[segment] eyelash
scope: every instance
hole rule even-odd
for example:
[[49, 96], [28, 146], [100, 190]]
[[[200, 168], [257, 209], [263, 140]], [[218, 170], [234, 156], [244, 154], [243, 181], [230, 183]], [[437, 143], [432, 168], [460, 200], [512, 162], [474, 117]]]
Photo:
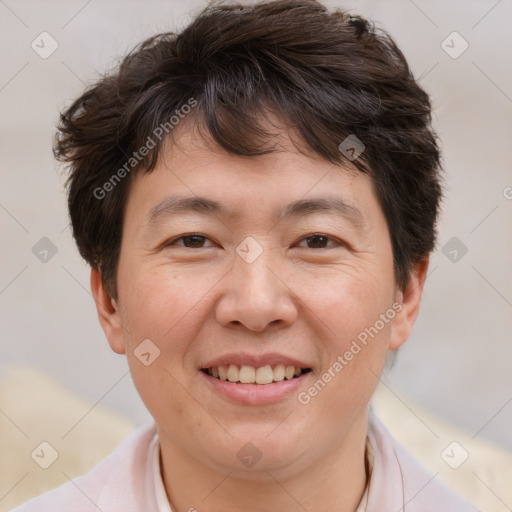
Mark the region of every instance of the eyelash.
[[[346, 244], [337, 239], [328, 235], [321, 233], [313, 233], [302, 237], [299, 241], [307, 240], [314, 238], [325, 238], [336, 243], [337, 245], [342, 246]], [[189, 233], [191, 234], [182, 235], [167, 242], [163, 245], [166, 247], [174, 246], [180, 240], [187, 238], [194, 237], [198, 237], [206, 240], [210, 239], [204, 235], [197, 233]], [[183, 245], [179, 246], [188, 249], [195, 249], [194, 247], [187, 247]], [[319, 249], [327, 249], [331, 247], [322, 247]], [[197, 249], [202, 249], [205, 247], [199, 247]]]

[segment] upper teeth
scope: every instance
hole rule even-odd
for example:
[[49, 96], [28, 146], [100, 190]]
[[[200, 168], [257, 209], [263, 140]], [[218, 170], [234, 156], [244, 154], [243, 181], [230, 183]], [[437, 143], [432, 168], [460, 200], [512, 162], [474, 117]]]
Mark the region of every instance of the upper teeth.
[[268, 365], [260, 367], [256, 367], [245, 365], [240, 366], [231, 364], [232, 365], [221, 365], [217, 367], [207, 368], [208, 374], [216, 378], [234, 383], [238, 382], [245, 383], [267, 384], [293, 378], [300, 375], [303, 370], [299, 367], [294, 367], [292, 364], [287, 366], [280, 364], [274, 366]]

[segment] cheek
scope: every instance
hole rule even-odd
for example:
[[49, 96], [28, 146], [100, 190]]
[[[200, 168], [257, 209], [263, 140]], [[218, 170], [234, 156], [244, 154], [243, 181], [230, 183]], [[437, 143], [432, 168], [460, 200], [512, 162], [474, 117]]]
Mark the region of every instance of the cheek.
[[[166, 271], [164, 267], [144, 270], [139, 268], [138, 274], [127, 272], [123, 274], [124, 269], [120, 267], [123, 289], [119, 291], [122, 298], [122, 315], [126, 322], [125, 342], [127, 347], [127, 358], [134, 383], [145, 405], [155, 419], [165, 425], [173, 425], [181, 415], [175, 412], [190, 407], [190, 397], [184, 390], [190, 386], [190, 380], [195, 376], [183, 365], [190, 341], [194, 339], [200, 326], [197, 316], [199, 310], [197, 306], [205, 292], [202, 287], [194, 286], [189, 278], [180, 277], [176, 272]], [[142, 355], [149, 352], [149, 357]]]
[[[137, 272], [125, 273], [124, 282], [122, 315], [128, 328], [125, 334], [128, 358], [133, 359], [139, 345], [143, 340], [149, 339], [157, 346], [160, 353], [157, 361], [162, 364], [184, 384], [192, 377], [187, 366], [187, 354], [198, 336], [202, 324], [207, 316], [208, 294], [218, 280], [206, 272], [198, 272], [192, 269], [174, 270], [163, 264], [146, 268], [141, 264]], [[138, 376], [139, 364], [135, 359], [130, 366], [134, 371], [134, 381]]]
[[317, 275], [309, 279], [298, 280], [295, 289], [299, 291], [301, 300], [319, 322], [323, 323], [332, 345], [343, 348], [347, 342], [354, 338], [364, 329], [371, 326], [379, 319], [379, 315], [386, 312], [391, 306], [394, 293], [394, 281], [387, 274], [375, 268], [350, 267], [346, 266], [321, 275]]
[[[314, 287], [303, 287], [303, 295], [308, 297], [305, 311], [310, 311], [310, 318], [318, 326], [317, 335], [322, 337], [323, 342], [321, 346], [323, 370], [317, 377], [320, 381], [311, 392], [310, 396], [315, 398], [317, 405], [329, 411], [327, 415], [332, 415], [334, 423], [339, 420], [339, 414], [346, 414], [348, 410], [356, 410], [369, 399], [374, 390], [386, 359], [392, 322], [395, 315], [393, 308], [394, 286], [393, 276], [376, 269], [347, 268], [328, 275], [307, 280], [314, 283]], [[339, 405], [329, 410], [329, 405], [333, 403]]]
[[[184, 317], [200, 299], [201, 290], [182, 274], [168, 270], [163, 266], [145, 269], [142, 265], [135, 265], [130, 266], [138, 272], [128, 271], [122, 276], [124, 287], [120, 292], [123, 299], [123, 315], [130, 326], [130, 337], [133, 343], [142, 336], [152, 338], [163, 342], [162, 336], [179, 323], [179, 319]], [[120, 267], [120, 276], [123, 271]]]

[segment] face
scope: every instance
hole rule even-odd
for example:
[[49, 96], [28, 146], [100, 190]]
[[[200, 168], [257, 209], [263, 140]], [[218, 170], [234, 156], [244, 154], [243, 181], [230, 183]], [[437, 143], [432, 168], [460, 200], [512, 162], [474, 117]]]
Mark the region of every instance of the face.
[[186, 131], [177, 145], [168, 148], [154, 172], [135, 174], [126, 205], [117, 278], [118, 300], [110, 300], [95, 270], [91, 278], [101, 322], [114, 351], [126, 353], [136, 387], [157, 424], [162, 446], [184, 450], [195, 460], [211, 468], [254, 475], [259, 471], [291, 472], [310, 467], [366, 428], [367, 404], [377, 384], [389, 350], [398, 348], [407, 338], [415, 318], [426, 266], [411, 276], [410, 289], [403, 294], [396, 287], [389, 230], [369, 177], [348, 167], [334, 166], [320, 158], [298, 153], [283, 135], [283, 151], [256, 157], [240, 157], [206, 147], [199, 138]]

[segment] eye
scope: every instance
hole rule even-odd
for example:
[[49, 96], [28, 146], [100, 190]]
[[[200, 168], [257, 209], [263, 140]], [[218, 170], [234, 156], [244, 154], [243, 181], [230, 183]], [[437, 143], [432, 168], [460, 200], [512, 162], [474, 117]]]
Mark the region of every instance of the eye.
[[[167, 247], [172, 246], [176, 246], [194, 249], [205, 248], [213, 246], [212, 242], [205, 236], [198, 234], [189, 234], [187, 235], [183, 235], [170, 241], [164, 245]], [[324, 234], [313, 234], [301, 239], [298, 245], [302, 247], [313, 249], [324, 249], [342, 245], [341, 242], [334, 238]], [[210, 243], [210, 245], [205, 245], [206, 243]]]
[[[197, 234], [187, 234], [189, 235], [184, 235], [175, 239], [171, 241], [166, 244], [167, 247], [172, 246], [179, 246], [187, 248], [203, 248], [206, 241], [210, 241], [207, 237]], [[177, 243], [181, 241], [183, 243]]]
[[329, 236], [322, 234], [313, 234], [303, 238], [300, 242], [299, 247], [302, 242], [306, 242], [308, 248], [313, 248], [317, 249], [330, 248], [326, 246], [329, 242], [333, 242], [337, 245], [342, 245], [339, 241]]

